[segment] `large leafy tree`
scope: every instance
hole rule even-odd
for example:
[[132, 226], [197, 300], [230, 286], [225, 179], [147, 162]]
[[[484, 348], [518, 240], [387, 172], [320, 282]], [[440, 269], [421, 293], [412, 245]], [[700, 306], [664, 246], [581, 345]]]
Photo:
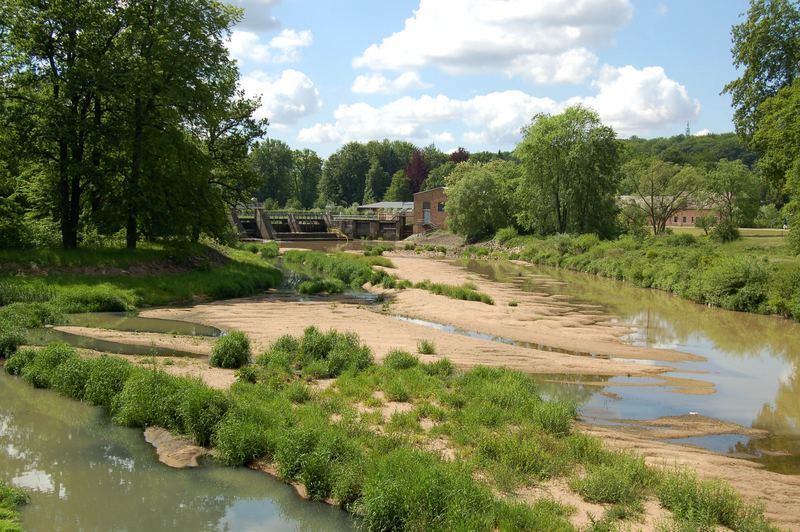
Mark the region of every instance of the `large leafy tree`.
[[448, 200], [445, 208], [448, 214], [448, 228], [455, 232], [464, 236], [469, 241], [492, 235], [500, 228], [511, 225], [513, 208], [511, 191], [518, 185], [517, 180], [521, 172], [521, 167], [515, 163], [504, 161], [494, 161], [489, 163], [465, 162], [457, 165], [448, 178]]
[[719, 215], [721, 225], [733, 228], [751, 224], [758, 212], [759, 202], [758, 180], [754, 173], [740, 161], [733, 161], [721, 160], [716, 167], [709, 173], [708, 184], [708, 197], [709, 203]]
[[375, 191], [379, 189], [381, 183], [385, 182], [388, 177], [377, 159], [373, 159], [367, 172], [363, 199], [363, 203], [367, 204], [375, 202], [380, 196], [377, 195]]
[[250, 155], [253, 168], [258, 176], [259, 183], [256, 195], [257, 199], [262, 202], [269, 198], [282, 206], [286, 204], [290, 197], [294, 197], [293, 190], [292, 173], [294, 164], [293, 151], [286, 143], [275, 139], [267, 139], [256, 144]]
[[764, 101], [759, 108], [760, 119], [753, 136], [753, 145], [762, 155], [758, 164], [759, 171], [775, 190], [783, 192], [786, 181], [800, 161], [800, 79], [781, 90], [774, 96]]
[[559, 115], [537, 115], [525, 130], [524, 138], [515, 151], [515, 155], [522, 161], [526, 183], [519, 191], [521, 209], [517, 219], [523, 227], [543, 234], [572, 232], [591, 233], [608, 236], [613, 232], [616, 209], [616, 192], [619, 179], [620, 149], [613, 129], [602, 124], [596, 112], [581, 106], [572, 106]]
[[312, 208], [317, 196], [317, 189], [322, 173], [323, 161], [313, 150], [307, 149], [302, 150], [295, 150], [293, 153], [293, 165], [291, 174], [292, 178], [292, 197], [304, 208]]
[[409, 179], [404, 170], [398, 170], [392, 177], [391, 183], [384, 196], [384, 201], [412, 201], [413, 196]]
[[792, 83], [800, 73], [800, 10], [795, 0], [752, 0], [745, 20], [732, 28], [733, 45], [732, 49], [734, 66], [741, 70], [742, 76], [724, 86], [723, 93], [730, 93], [735, 110], [734, 119], [737, 132], [748, 139], [753, 133], [760, 118], [759, 106], [768, 98], [775, 95], [780, 89]]
[[365, 145], [355, 142], [351, 142], [344, 145], [330, 156], [324, 163], [322, 176], [319, 185], [319, 195], [318, 202], [319, 206], [334, 205], [350, 205], [363, 199], [365, 180], [370, 164], [370, 158], [369, 153]]
[[422, 152], [419, 150], [415, 150], [412, 154], [410, 159], [405, 169], [406, 176], [409, 178], [409, 182], [412, 194], [413, 193], [419, 192], [429, 173], [429, 167]]
[[665, 231], [668, 220], [677, 212], [686, 208], [689, 203], [698, 200], [698, 193], [704, 189], [705, 183], [703, 172], [699, 169], [689, 166], [681, 166], [658, 159], [635, 159], [622, 166], [622, 174], [624, 181], [624, 188], [630, 190], [630, 194], [623, 201], [625, 207], [641, 211], [650, 224], [654, 235]]

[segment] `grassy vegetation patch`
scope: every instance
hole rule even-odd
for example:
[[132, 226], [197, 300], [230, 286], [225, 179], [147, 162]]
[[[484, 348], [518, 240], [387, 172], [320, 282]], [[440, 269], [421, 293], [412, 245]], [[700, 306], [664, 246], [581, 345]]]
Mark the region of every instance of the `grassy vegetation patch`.
[[4, 532], [21, 532], [22, 529], [19, 517], [19, 509], [23, 506], [29, 503], [29, 498], [26, 492], [22, 490], [8, 485], [0, 480], [0, 530]]
[[246, 334], [240, 331], [232, 331], [220, 337], [215, 341], [209, 361], [211, 366], [229, 369], [236, 369], [242, 367], [250, 361], [251, 355], [250, 341]]
[[452, 285], [441, 283], [433, 283], [426, 280], [413, 284], [414, 288], [426, 290], [436, 295], [442, 295], [454, 299], [469, 301], [476, 301], [491, 305], [495, 305], [493, 299], [487, 294], [478, 291], [474, 284], [468, 283], [461, 285]]

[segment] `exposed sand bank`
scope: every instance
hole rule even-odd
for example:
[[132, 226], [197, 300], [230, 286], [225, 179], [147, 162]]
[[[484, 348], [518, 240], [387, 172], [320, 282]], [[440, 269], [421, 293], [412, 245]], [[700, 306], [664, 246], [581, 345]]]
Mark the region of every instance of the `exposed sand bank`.
[[[477, 365], [504, 366], [532, 373], [552, 373], [606, 375], [655, 375], [670, 368], [585, 356], [571, 355], [505, 344], [438, 331], [427, 327], [397, 320], [364, 307], [348, 304], [283, 302], [266, 299], [238, 299], [183, 308], [150, 310], [141, 313], [145, 317], [179, 319], [211, 325], [227, 330], [235, 329], [244, 331], [251, 338], [255, 351], [265, 350], [275, 339], [285, 334], [301, 335], [305, 328], [312, 325], [324, 330], [333, 329], [356, 332], [372, 349], [379, 361], [391, 350], [396, 348], [416, 352], [418, 341], [425, 339], [435, 342], [438, 355], [420, 355], [426, 362], [446, 355], [458, 367], [471, 367]], [[440, 298], [424, 292], [415, 291], [429, 298]], [[180, 344], [180, 338], [175, 338], [176, 350]]]
[[[466, 282], [474, 283], [480, 291], [486, 293], [494, 299], [495, 305], [450, 299], [444, 296], [436, 296], [419, 289], [389, 290], [394, 299], [392, 311], [401, 315], [452, 325], [461, 329], [484, 333], [565, 351], [601, 356], [662, 362], [693, 361], [704, 360], [699, 356], [678, 351], [636, 347], [622, 343], [619, 337], [632, 331], [627, 327], [611, 324], [608, 315], [600, 311], [599, 307], [571, 302], [567, 298], [538, 293], [524, 292], [514, 285], [490, 281], [447, 262], [397, 254], [386, 254], [397, 268], [389, 270], [399, 277], [414, 282], [429, 280], [433, 282], [460, 285]], [[509, 302], [516, 302], [516, 306], [509, 306]]]

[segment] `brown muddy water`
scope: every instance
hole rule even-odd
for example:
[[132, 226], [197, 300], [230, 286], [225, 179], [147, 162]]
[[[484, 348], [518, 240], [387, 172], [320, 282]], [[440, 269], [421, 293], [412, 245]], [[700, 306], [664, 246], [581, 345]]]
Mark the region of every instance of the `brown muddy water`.
[[739, 434], [724, 434], [686, 438], [674, 441], [758, 460], [771, 470], [789, 474], [800, 474], [800, 323], [774, 317], [734, 312], [699, 305], [659, 291], [636, 288], [622, 283], [589, 275], [547, 268], [519, 265], [504, 261], [470, 261], [459, 262], [468, 270], [495, 281], [516, 284], [521, 290], [568, 297], [576, 302], [602, 305], [611, 322], [630, 326], [633, 331], [622, 340], [633, 345], [672, 349], [703, 356], [705, 361], [669, 363], [678, 370], [667, 375], [703, 380], [714, 385], [714, 393], [707, 395], [678, 394], [674, 388], [660, 386], [657, 378], [551, 376], [549, 380], [570, 381], [574, 384], [547, 385], [553, 394], [570, 396], [580, 403], [582, 417], [593, 423], [617, 424], [626, 420], [641, 420], [695, 413], [750, 427], [767, 430], [771, 436], [754, 438]]
[[192, 531], [214, 531], [355, 530], [356, 522], [344, 512], [331, 506], [301, 500], [291, 487], [261, 473], [242, 468], [221, 467], [209, 462], [197, 469], [174, 470], [158, 462], [154, 448], [145, 442], [141, 430], [113, 426], [102, 409], [60, 397], [52, 391], [34, 389], [22, 380], [8, 375], [0, 369], [0, 480], [30, 491], [31, 503], [22, 510], [23, 528], [30, 532], [59, 530], [148, 532], [159, 530]]

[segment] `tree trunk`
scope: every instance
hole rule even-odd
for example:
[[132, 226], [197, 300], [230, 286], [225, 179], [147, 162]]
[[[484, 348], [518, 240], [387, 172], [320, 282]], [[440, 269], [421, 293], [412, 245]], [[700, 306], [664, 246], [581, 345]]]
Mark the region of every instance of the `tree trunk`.
[[135, 250], [138, 238], [137, 217], [137, 209], [139, 181], [141, 176], [141, 170], [143, 143], [143, 112], [141, 98], [136, 98], [134, 108], [134, 133], [131, 164], [131, 170], [126, 190], [127, 210], [126, 233], [126, 248]]

